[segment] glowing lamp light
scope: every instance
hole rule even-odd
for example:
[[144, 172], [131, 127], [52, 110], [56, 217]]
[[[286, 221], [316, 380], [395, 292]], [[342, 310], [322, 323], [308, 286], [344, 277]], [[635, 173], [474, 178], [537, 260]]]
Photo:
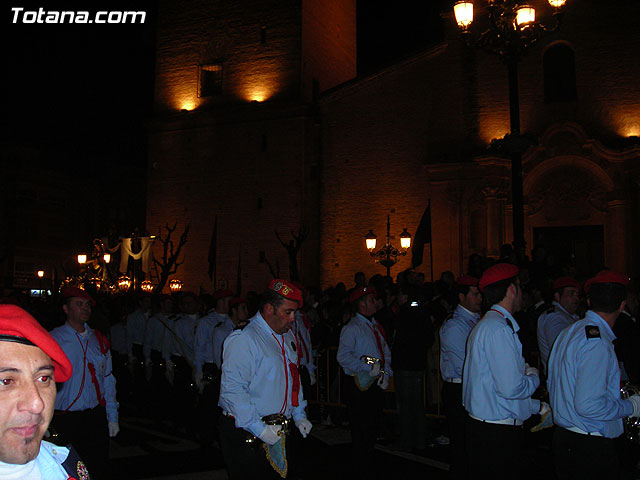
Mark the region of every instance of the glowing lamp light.
[[411, 234], [406, 230], [408, 229], [404, 228], [400, 235], [400, 242], [401, 248], [406, 249], [410, 248], [411, 244]]
[[377, 238], [375, 234], [373, 232], [371, 228], [368, 233], [365, 236], [366, 247], [369, 251], [373, 251], [374, 250], [376, 246]]
[[559, 8], [563, 6], [566, 2], [566, 0], [548, 0], [550, 5], [556, 8]]
[[89, 279], [89, 282], [95, 286], [96, 291], [100, 290], [102, 283], [101, 279], [98, 277], [93, 277]]
[[103, 257], [104, 262], [108, 264], [109, 262], [110, 264], [111, 256], [110, 254], [109, 254], [104, 254]]
[[191, 111], [195, 109], [196, 107], [195, 102], [191, 101], [187, 101], [189, 102], [185, 102], [180, 106], [181, 111]]
[[147, 280], [146, 280], [141, 283], [141, 288], [143, 292], [147, 293], [151, 293], [153, 290], [153, 285], [151, 281]]
[[85, 264], [87, 260], [87, 255], [85, 254], [78, 254], [77, 256], [77, 260], [79, 264]]
[[473, 3], [468, 1], [459, 1], [453, 7], [456, 20], [459, 27], [465, 30], [470, 26], [473, 21]]
[[39, 278], [43, 278], [44, 276], [44, 272], [43, 270], [39, 270], [37, 271], [37, 275]]
[[123, 292], [127, 292], [129, 289], [131, 285], [131, 280], [128, 276], [124, 275], [123, 275], [118, 278], [117, 283], [119, 290]]
[[169, 283], [169, 287], [172, 293], [173, 292], [179, 292], [181, 291], [183, 287], [183, 282], [178, 279], [172, 279]]
[[535, 22], [535, 9], [530, 6], [520, 6], [516, 11], [516, 22], [518, 26], [526, 26], [531, 23]]

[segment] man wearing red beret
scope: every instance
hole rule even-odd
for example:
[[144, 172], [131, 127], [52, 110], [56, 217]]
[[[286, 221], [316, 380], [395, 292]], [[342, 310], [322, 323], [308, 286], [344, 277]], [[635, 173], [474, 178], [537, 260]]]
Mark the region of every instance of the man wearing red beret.
[[553, 295], [554, 299], [551, 307], [539, 317], [537, 328], [537, 336], [540, 355], [545, 374], [547, 373], [547, 366], [549, 354], [554, 341], [562, 330], [580, 318], [576, 313], [580, 304], [580, 298], [581, 286], [576, 280], [570, 277], [560, 277], [553, 282]]
[[295, 312], [302, 304], [302, 293], [287, 280], [274, 279], [261, 298], [259, 310], [244, 329], [235, 329], [224, 341], [221, 386], [219, 405], [223, 411], [219, 423], [221, 447], [230, 479], [249, 479], [286, 478], [289, 474], [289, 451], [294, 437], [299, 433], [305, 438], [313, 427], [306, 417], [306, 405], [299, 377], [296, 339], [290, 329], [295, 319]]
[[544, 411], [541, 411], [541, 401], [530, 398], [540, 384], [538, 370], [527, 365], [522, 355], [522, 346], [517, 334], [520, 327], [512, 315], [521, 309], [522, 297], [518, 267], [508, 263], [501, 263], [488, 268], [480, 278], [479, 287], [484, 297], [484, 306], [488, 310], [469, 335], [463, 372], [463, 404], [469, 415], [466, 426], [466, 445], [469, 462], [469, 470], [480, 477], [507, 479], [518, 478], [521, 466], [520, 461], [524, 421], [535, 413], [548, 413], [548, 405], [543, 403]]
[[74, 445], [92, 472], [92, 478], [108, 478], [109, 438], [117, 435], [119, 431], [118, 414], [118, 404], [116, 400], [116, 381], [112, 373], [112, 362], [109, 341], [102, 333], [89, 327], [88, 322], [94, 301], [85, 291], [75, 287], [67, 287], [61, 291], [65, 301], [62, 308], [68, 319], [65, 324], [51, 331], [51, 335], [59, 344], [73, 365], [73, 375], [62, 386], [57, 396], [55, 404], [56, 413], [53, 424], [58, 433], [65, 439]]
[[457, 294], [459, 303], [452, 315], [442, 326], [439, 333], [440, 337], [440, 370], [443, 382], [442, 391], [442, 398], [449, 429], [451, 449], [453, 453], [450, 472], [453, 478], [467, 478], [466, 455], [464, 445], [466, 411], [462, 404], [462, 377], [466, 344], [469, 334], [480, 318], [482, 303], [482, 295], [478, 288], [478, 279], [464, 274], [455, 282], [455, 290]]
[[577, 478], [594, 479], [617, 479], [620, 467], [614, 440], [623, 433], [623, 417], [640, 417], [640, 396], [636, 394], [627, 399], [622, 399], [620, 393], [620, 370], [612, 342], [616, 338], [612, 330], [617, 318], [626, 305], [628, 276], [613, 271], [602, 271], [584, 285], [589, 307], [584, 319], [575, 322], [560, 333], [553, 346], [549, 360], [549, 375], [548, 384], [555, 428], [552, 445], [557, 476], [560, 480]]
[[[383, 330], [373, 316], [377, 310], [376, 289], [369, 287], [357, 287], [350, 292], [349, 301], [357, 312], [350, 321], [342, 328], [337, 355], [338, 362], [349, 379], [345, 384], [345, 396], [348, 408], [351, 429], [353, 460], [356, 472], [360, 472], [363, 478], [375, 474], [374, 448], [382, 413], [383, 403], [383, 390], [387, 390], [391, 373], [391, 352], [387, 344]], [[368, 357], [377, 359], [380, 361], [369, 364], [364, 360]]]
[[72, 374], [72, 367], [67, 357], [58, 344], [34, 318], [16, 305], [0, 305], [0, 478], [63, 480], [88, 472], [72, 448], [61, 447], [42, 440], [53, 416], [56, 393], [56, 382], [66, 382]]

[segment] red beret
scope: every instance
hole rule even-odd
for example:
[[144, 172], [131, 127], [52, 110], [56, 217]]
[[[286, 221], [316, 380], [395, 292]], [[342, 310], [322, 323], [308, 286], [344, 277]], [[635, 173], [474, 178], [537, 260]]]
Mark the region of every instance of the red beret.
[[64, 298], [71, 298], [76, 297], [89, 300], [92, 306], [95, 306], [96, 302], [94, 300], [86, 291], [81, 289], [77, 287], [66, 287], [62, 289], [61, 293]]
[[457, 285], [462, 286], [476, 287], [478, 286], [479, 280], [475, 277], [468, 275], [461, 275], [456, 281]]
[[478, 287], [481, 292], [484, 292], [485, 287], [494, 283], [517, 276], [519, 272], [519, 268], [515, 265], [508, 263], [498, 263], [485, 270], [481, 278], [480, 278]]
[[231, 299], [229, 303], [229, 308], [230, 308], [236, 305], [244, 303], [244, 304], [248, 304], [248, 301], [244, 298], [238, 297], [234, 297], [236, 298]]
[[54, 376], [54, 380], [59, 383], [64, 382], [70, 378], [72, 374], [72, 367], [70, 362], [62, 349], [50, 334], [27, 312], [21, 308], [14, 305], [0, 305], [0, 340], [11, 341], [16, 341], [37, 346], [46, 354], [50, 357], [55, 367]]
[[603, 270], [596, 275], [585, 283], [584, 289], [588, 294], [591, 284], [611, 283], [616, 283], [627, 287], [630, 282], [630, 278], [625, 274], [608, 270]]
[[364, 296], [372, 294], [376, 296], [376, 290], [372, 287], [357, 287], [350, 292], [349, 299], [349, 303], [353, 304], [359, 299]]
[[233, 292], [229, 289], [219, 289], [213, 293], [213, 298], [214, 300], [218, 300], [227, 297], [232, 297], [234, 296], [234, 292]]
[[301, 291], [290, 282], [280, 279], [273, 279], [269, 285], [269, 289], [290, 300], [297, 301], [299, 308], [303, 306], [303, 300]]
[[566, 276], [564, 277], [560, 277], [555, 280], [552, 286], [552, 290], [560, 289], [566, 287], [573, 287], [581, 290], [581, 284], [571, 277]]

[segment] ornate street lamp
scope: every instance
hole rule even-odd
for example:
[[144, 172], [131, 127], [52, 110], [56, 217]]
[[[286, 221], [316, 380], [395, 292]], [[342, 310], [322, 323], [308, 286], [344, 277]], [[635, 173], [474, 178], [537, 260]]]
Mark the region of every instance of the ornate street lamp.
[[399, 250], [391, 244], [390, 237], [390, 218], [388, 214], [387, 219], [387, 240], [385, 245], [380, 250], [375, 251], [377, 238], [372, 229], [365, 235], [366, 246], [375, 262], [385, 266], [387, 270], [387, 276], [390, 276], [390, 268], [398, 262], [400, 256], [405, 256], [411, 244], [411, 235], [405, 227], [400, 235], [400, 240], [401, 250]]
[[517, 64], [526, 52], [531, 47], [545, 34], [557, 30], [560, 25], [562, 17], [562, 9], [567, 0], [547, 0], [554, 9], [552, 24], [544, 24], [536, 20], [535, 8], [515, 0], [486, 0], [489, 19], [489, 28], [473, 37], [470, 27], [473, 22], [473, 1], [458, 1], [454, 6], [454, 14], [458, 25], [467, 44], [497, 55], [507, 67], [508, 72], [510, 119], [510, 134], [504, 138], [504, 147], [511, 157], [513, 224], [514, 247], [520, 260], [525, 257], [522, 158], [522, 154], [530, 145], [520, 136], [520, 117]]
[[169, 287], [171, 292], [174, 293], [180, 292], [182, 290], [183, 284], [179, 279], [172, 279], [169, 283]]
[[129, 289], [131, 285], [131, 280], [128, 276], [124, 275], [123, 275], [119, 277], [117, 281], [118, 287], [122, 292], [127, 292]]
[[153, 286], [152, 282], [148, 280], [145, 280], [141, 282], [140, 287], [144, 293], [151, 293], [153, 290]]

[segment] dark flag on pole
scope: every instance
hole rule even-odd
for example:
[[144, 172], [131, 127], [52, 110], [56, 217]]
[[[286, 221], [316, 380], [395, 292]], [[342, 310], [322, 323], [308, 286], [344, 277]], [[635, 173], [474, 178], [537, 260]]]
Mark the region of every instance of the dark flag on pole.
[[423, 257], [424, 247], [426, 243], [431, 243], [431, 222], [430, 199], [416, 230], [416, 231], [412, 247], [412, 267], [415, 268], [423, 263]]
[[[216, 271], [217, 244], [217, 214], [215, 217], [212, 235], [209, 248], [208, 259], [209, 264], [208, 273], [210, 280], [213, 280], [214, 275]], [[214, 284], [214, 288], [216, 288], [215, 283]]]

